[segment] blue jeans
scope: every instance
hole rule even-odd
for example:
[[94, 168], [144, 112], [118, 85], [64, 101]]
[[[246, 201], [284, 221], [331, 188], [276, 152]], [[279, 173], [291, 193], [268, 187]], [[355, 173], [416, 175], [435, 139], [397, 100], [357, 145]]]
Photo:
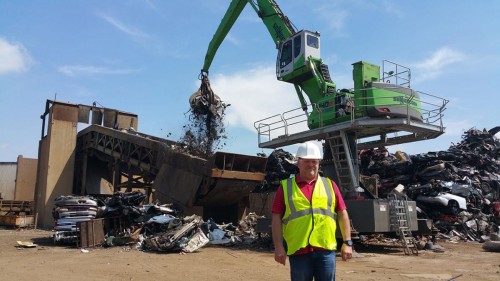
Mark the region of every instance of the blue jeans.
[[289, 256], [291, 279], [293, 281], [312, 281], [314, 276], [314, 281], [335, 281], [335, 258], [336, 254], [335, 251], [314, 251], [309, 253], [293, 256]]

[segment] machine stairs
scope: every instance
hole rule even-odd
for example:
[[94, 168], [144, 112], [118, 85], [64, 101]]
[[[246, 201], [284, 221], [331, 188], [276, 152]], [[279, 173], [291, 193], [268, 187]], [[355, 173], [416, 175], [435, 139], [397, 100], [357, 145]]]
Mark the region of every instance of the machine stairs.
[[334, 164], [335, 168], [334, 168], [336, 176], [335, 180], [337, 184], [342, 191], [349, 191], [354, 192], [356, 188], [357, 184], [354, 184], [359, 182], [357, 174], [357, 164], [352, 156], [352, 149], [349, 144], [348, 137], [343, 129], [339, 131], [333, 132], [328, 135], [327, 141], [331, 151], [332, 160]]
[[416, 246], [416, 241], [412, 234], [411, 229], [411, 221], [409, 220], [408, 207], [407, 201], [405, 197], [392, 193], [388, 195], [390, 210], [391, 229], [392, 227], [401, 241], [404, 248], [405, 255], [418, 255], [418, 250]]

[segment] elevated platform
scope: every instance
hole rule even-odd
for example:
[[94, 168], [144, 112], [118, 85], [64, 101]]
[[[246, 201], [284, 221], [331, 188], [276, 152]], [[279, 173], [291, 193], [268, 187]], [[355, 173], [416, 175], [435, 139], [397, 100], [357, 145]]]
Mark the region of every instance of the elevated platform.
[[412, 121], [407, 118], [379, 119], [368, 117], [327, 126], [286, 135], [280, 135], [273, 139], [266, 141], [259, 142], [259, 147], [264, 148], [272, 148], [272, 149], [312, 140], [317, 140], [326, 139], [330, 133], [344, 130], [348, 133], [354, 132], [358, 140], [358, 149], [372, 148], [418, 141], [423, 140], [436, 138], [444, 133], [445, 128], [440, 125], [435, 125], [418, 121]]
[[[324, 140], [334, 133], [342, 131], [354, 138], [358, 149], [372, 148], [412, 142], [436, 138], [444, 133], [443, 118], [448, 100], [424, 93], [418, 92], [420, 98], [421, 108], [420, 115], [416, 116], [415, 110], [411, 108], [410, 103], [403, 103], [397, 109], [397, 114], [389, 114], [383, 115], [379, 112], [375, 115], [369, 113], [374, 110], [370, 104], [375, 104], [379, 107], [394, 108], [391, 104], [384, 105], [383, 101], [392, 102], [392, 98], [380, 97], [376, 100], [366, 98], [366, 104], [354, 104], [355, 100], [351, 100], [352, 105], [344, 110], [338, 109], [337, 122], [330, 125], [320, 126], [314, 129], [309, 129], [307, 125], [308, 113], [314, 111], [315, 105], [308, 105], [306, 113], [302, 107], [293, 109], [286, 112], [265, 118], [254, 123], [258, 136], [259, 147], [273, 149], [312, 140]], [[320, 121], [322, 116], [318, 115]]]

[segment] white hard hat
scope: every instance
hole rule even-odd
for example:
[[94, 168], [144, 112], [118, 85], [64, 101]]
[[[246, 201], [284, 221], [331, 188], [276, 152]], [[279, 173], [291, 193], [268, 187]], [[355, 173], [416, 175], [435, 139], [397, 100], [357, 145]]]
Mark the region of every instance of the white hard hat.
[[299, 145], [296, 155], [297, 158], [308, 159], [320, 159], [322, 158], [320, 150], [318, 146], [313, 142], [306, 142]]

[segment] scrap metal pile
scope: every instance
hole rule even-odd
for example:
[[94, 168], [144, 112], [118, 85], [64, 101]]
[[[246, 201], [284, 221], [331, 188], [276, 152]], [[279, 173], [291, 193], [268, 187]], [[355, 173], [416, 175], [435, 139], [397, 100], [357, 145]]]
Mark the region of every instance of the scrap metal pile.
[[408, 156], [404, 152], [389, 153], [385, 148], [365, 150], [360, 152], [361, 165], [360, 169], [361, 174], [378, 178], [378, 196], [383, 198], [398, 185], [404, 185], [404, 193], [410, 199], [416, 201], [419, 208], [419, 217], [433, 219], [436, 226], [444, 237], [456, 236], [464, 240], [481, 241], [491, 233], [498, 232], [500, 223], [500, 141], [493, 135], [498, 131], [494, 129], [489, 131], [472, 128], [464, 133], [460, 143], [451, 145], [447, 151], [432, 152]]
[[[500, 129], [497, 127], [489, 131], [472, 129], [465, 132], [460, 143], [452, 145], [447, 151], [431, 152], [409, 156], [403, 152], [390, 153], [384, 148], [363, 150], [359, 152], [361, 178], [367, 178], [371, 182], [377, 182], [375, 197], [384, 198], [397, 187], [403, 186], [403, 192], [409, 199], [417, 202], [419, 218], [426, 218], [433, 219], [435, 225], [440, 231], [440, 236], [457, 239], [478, 241], [487, 240], [490, 233], [499, 233], [500, 219], [500, 176], [499, 172], [500, 160], [500, 141], [494, 136]], [[280, 180], [287, 178], [298, 171], [292, 154], [277, 148], [268, 157], [265, 182], [256, 188], [254, 192], [268, 192], [276, 191]]]
[[[288, 178], [292, 175], [298, 173], [298, 167], [295, 165], [296, 161], [294, 155], [282, 149], [276, 149], [269, 155], [265, 171], [266, 173], [265, 179], [262, 185], [257, 186], [255, 192], [271, 192], [276, 191], [279, 185], [281, 180]], [[265, 154], [260, 154], [259, 156], [265, 157]]]
[[[103, 246], [114, 246], [135, 245], [137, 249], [145, 251], [171, 252], [173, 251], [191, 253], [208, 244], [229, 245], [234, 245], [250, 243], [258, 238], [252, 227], [256, 224], [257, 216], [251, 213], [235, 227], [232, 223], [220, 225], [211, 220], [204, 222], [200, 216], [194, 215], [183, 217], [179, 216], [179, 211], [173, 208], [172, 204], [144, 204], [146, 196], [138, 191], [123, 193], [118, 192], [109, 197], [75, 196], [62, 196], [56, 199], [56, 204], [53, 209], [53, 213], [56, 224], [54, 236], [54, 241], [59, 243], [77, 243], [80, 234], [76, 223], [93, 219], [104, 219], [103, 228], [105, 240], [101, 242]], [[90, 201], [96, 205], [97, 212], [89, 214], [81, 208], [63, 228], [61, 225], [62, 215], [69, 207], [60, 202], [81, 202], [81, 204], [90, 205]]]
[[[439, 231], [439, 235], [443, 238], [479, 241], [487, 240], [488, 235], [499, 233], [500, 219], [500, 177], [499, 173], [500, 159], [500, 142], [494, 135], [496, 128], [489, 131], [472, 129], [465, 132], [460, 143], [451, 145], [447, 151], [430, 152], [410, 156], [403, 152], [390, 153], [384, 148], [365, 150], [359, 152], [361, 176], [377, 179], [377, 197], [383, 198], [396, 188], [410, 199], [417, 202], [419, 218], [431, 218]], [[56, 223], [54, 239], [74, 241], [79, 231], [75, 226], [79, 221], [100, 218], [104, 219], [105, 246], [126, 245], [137, 245], [137, 248], [146, 251], [173, 251], [192, 252], [208, 244], [221, 244], [228, 245], [249, 244], [259, 238], [254, 229], [258, 216], [252, 213], [237, 225], [230, 224], [218, 225], [213, 220], [203, 221], [199, 216], [179, 217], [180, 212], [174, 209], [172, 205], [145, 204], [145, 194], [137, 192], [116, 193], [111, 196], [95, 198], [88, 196], [62, 196], [56, 199], [53, 213]], [[298, 172], [293, 155], [281, 149], [275, 149], [268, 158], [264, 183], [256, 187], [255, 192], [275, 191], [280, 180]]]
[[55, 199], [52, 215], [55, 221], [54, 234], [54, 243], [63, 242], [69, 242], [76, 241], [79, 236], [79, 232], [77, 228], [77, 222], [86, 221], [96, 217], [98, 208], [98, 204], [95, 199], [87, 196], [60, 196]]

